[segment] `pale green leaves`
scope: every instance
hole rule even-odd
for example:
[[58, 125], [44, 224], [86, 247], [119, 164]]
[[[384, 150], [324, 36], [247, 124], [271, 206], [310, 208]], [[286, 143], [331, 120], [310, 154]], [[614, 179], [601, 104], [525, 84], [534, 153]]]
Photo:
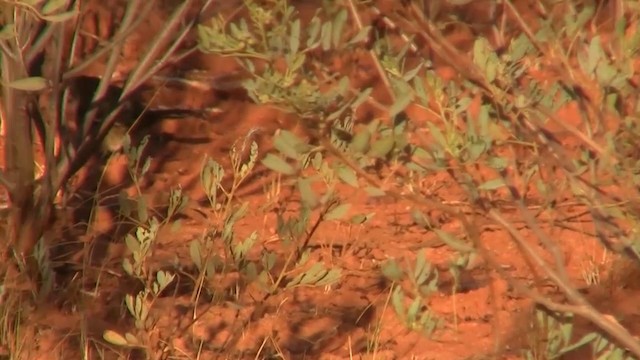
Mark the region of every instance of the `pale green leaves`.
[[129, 233], [125, 238], [125, 242], [128, 249], [132, 255], [132, 259], [126, 258], [123, 261], [123, 268], [128, 275], [136, 277], [142, 280], [146, 277], [146, 260], [151, 251], [153, 242], [155, 241], [159, 228], [159, 222], [154, 218], [150, 218], [148, 226], [140, 225], [136, 230], [135, 235]]
[[532, 327], [542, 332], [547, 340], [544, 342], [544, 346], [536, 348], [536, 352], [530, 349], [524, 353], [525, 359], [530, 360], [536, 359], [540, 356], [551, 359], [556, 359], [561, 357], [587, 345], [591, 343], [591, 357], [595, 359], [626, 360], [630, 360], [634, 358], [625, 350], [611, 342], [605, 337], [595, 332], [586, 333], [581, 338], [574, 340], [575, 336], [573, 326], [573, 314], [557, 314], [551, 315], [542, 310], [536, 310], [533, 322]]
[[143, 158], [143, 153], [149, 141], [149, 135], [146, 135], [137, 146], [131, 144], [131, 140], [128, 134], [125, 135], [122, 141], [122, 147], [127, 159], [127, 167], [130, 175], [135, 183], [139, 183], [141, 179], [148, 171], [150, 167], [151, 161], [150, 157]]
[[143, 289], [137, 296], [128, 295], [130, 294], [125, 295], [125, 302], [126, 306], [130, 313], [135, 319], [135, 324], [136, 328], [141, 329], [146, 329], [149, 324], [147, 323], [150, 307], [146, 300], [146, 295]]
[[229, 27], [228, 33], [224, 28], [225, 20], [221, 17], [217, 17], [211, 19], [208, 25], [199, 25], [197, 29], [199, 41], [199, 47], [202, 51], [214, 53], [229, 54], [235, 54], [244, 52], [251, 53], [250, 47], [254, 44], [253, 36], [246, 21], [242, 19], [237, 23], [232, 23]]
[[627, 79], [634, 75], [629, 71], [623, 71], [617, 67], [611, 57], [607, 54], [603, 48], [600, 36], [594, 36], [585, 51], [578, 54], [578, 61], [583, 71], [587, 74], [595, 78], [601, 86], [610, 86], [616, 89], [623, 89], [628, 88]]
[[220, 164], [211, 158], [207, 158], [200, 172], [200, 180], [206, 195], [212, 207], [216, 210], [219, 190], [223, 190], [222, 185], [222, 181], [225, 175], [225, 171]]
[[411, 269], [403, 270], [396, 260], [391, 259], [382, 264], [381, 271], [385, 277], [395, 283], [403, 280], [408, 276], [413, 286], [413, 292], [412, 299], [408, 307], [405, 306], [406, 295], [400, 286], [394, 284], [391, 296], [391, 301], [394, 311], [403, 322], [408, 329], [420, 331], [429, 337], [441, 323], [427, 306], [424, 297], [431, 295], [437, 290], [438, 274], [432, 266], [426, 259], [424, 249], [417, 254], [415, 266]]
[[501, 63], [495, 51], [492, 49], [490, 44], [486, 38], [480, 37], [474, 42], [473, 53], [473, 61], [483, 72], [488, 82], [493, 82], [505, 67]]
[[184, 194], [181, 187], [172, 188], [169, 195], [169, 201], [167, 213], [167, 218], [172, 218], [176, 215], [181, 213], [185, 209], [188, 204], [189, 198], [186, 194]]
[[123, 335], [112, 330], [106, 330], [103, 334], [103, 339], [109, 343], [117, 346], [124, 347], [141, 347], [142, 345], [138, 339], [132, 334], [128, 332]]
[[175, 278], [175, 275], [171, 273], [166, 271], [161, 270], [156, 273], [156, 279], [152, 285], [152, 293], [156, 296], [160, 294], [166, 287], [172, 283]]
[[291, 288], [301, 286], [324, 286], [331, 285], [340, 280], [341, 274], [341, 269], [337, 268], [327, 269], [322, 263], [315, 263], [306, 271], [296, 276], [287, 283], [287, 288]]
[[509, 50], [508, 52], [509, 56], [509, 60], [513, 62], [517, 62], [523, 59], [527, 55], [534, 51], [533, 45], [529, 39], [526, 34], [520, 34], [513, 39], [509, 45]]

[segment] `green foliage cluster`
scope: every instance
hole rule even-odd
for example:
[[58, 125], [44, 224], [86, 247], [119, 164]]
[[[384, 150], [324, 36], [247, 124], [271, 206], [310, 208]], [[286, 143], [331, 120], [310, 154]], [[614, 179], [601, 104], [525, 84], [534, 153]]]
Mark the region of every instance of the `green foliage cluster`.
[[[638, 19], [637, 9], [631, 7], [626, 15], [614, 19], [613, 35], [618, 47], [605, 48], [600, 34], [584, 30], [594, 22], [597, 8], [594, 4], [566, 5], [567, 13], [540, 19], [533, 31], [509, 1], [503, 6], [516, 16], [517, 35], [508, 34], [503, 51], [496, 52], [487, 38], [480, 36], [474, 41], [469, 59], [449, 45], [431, 20], [420, 16], [419, 5], [411, 4], [403, 15], [412, 20], [416, 35], [430, 41], [462, 75], [462, 81], [444, 81], [433, 68], [430, 58], [408, 54], [412, 44], [396, 45], [387, 37], [375, 38], [371, 52], [393, 101], [386, 109], [390, 121], [375, 120], [363, 126], [353, 124], [353, 111], [371, 100], [372, 89], [351, 89], [348, 80], [320, 63], [317, 58], [339, 57], [365, 41], [373, 29], [366, 27], [344, 32], [348, 17], [359, 23], [354, 2], [338, 10], [332, 9], [321, 16], [322, 9], [304, 27], [285, 1], [276, 1], [266, 8], [247, 0], [248, 19], [226, 24], [218, 19], [199, 27], [200, 46], [204, 52], [232, 56], [253, 76], [243, 84], [255, 102], [278, 106], [299, 116], [312, 141], [308, 142], [284, 130], [274, 137], [276, 151], [263, 158], [264, 166], [295, 179], [304, 205], [310, 208], [335, 202], [346, 204], [331, 187], [335, 180], [364, 191], [371, 197], [388, 195], [409, 200], [415, 205], [412, 215], [418, 224], [433, 231], [460, 256], [450, 266], [455, 278], [474, 256], [484, 252], [477, 238], [476, 217], [486, 217], [510, 231], [526, 256], [543, 268], [575, 304], [587, 304], [571, 287], [554, 241], [545, 234], [529, 208], [530, 184], [542, 195], [541, 211], [556, 213], [564, 193], [572, 194], [574, 200], [589, 210], [602, 238], [613, 232], [622, 239], [622, 250], [631, 251], [638, 258], [636, 237], [621, 229], [618, 220], [637, 222], [637, 212], [615, 196], [597, 191], [601, 186], [614, 185], [629, 189], [624, 179], [634, 179], [627, 164], [635, 157], [621, 157], [614, 136], [628, 136], [638, 112], [633, 79], [638, 33], [626, 31], [630, 23]], [[393, 306], [409, 328], [432, 332], [436, 323], [422, 301], [425, 287], [432, 290], [437, 276], [425, 285], [431, 274], [421, 255], [414, 270], [404, 274], [395, 263], [387, 264], [384, 272], [395, 281], [407, 278], [416, 285], [416, 296], [407, 309], [403, 304], [404, 293], [397, 287], [393, 294]], [[415, 190], [420, 186], [415, 180], [446, 172], [463, 189], [469, 205], [476, 209], [474, 217], [435, 203]], [[549, 265], [514, 232], [513, 224], [505, 218], [500, 204], [513, 203], [543, 245], [555, 257], [555, 265]], [[430, 204], [460, 219], [467, 232], [466, 241], [435, 227], [422, 209]], [[588, 306], [581, 314], [608, 332], [635, 352], [640, 348], [630, 334]], [[407, 169], [398, 187], [390, 187], [369, 170], [380, 164]], [[571, 101], [582, 105], [581, 130], [556, 118], [556, 112]], [[413, 103], [430, 110], [441, 120], [419, 125], [405, 118], [404, 110]], [[556, 137], [545, 129], [549, 119], [579, 140], [578, 149], [565, 149]], [[549, 70], [548, 63], [557, 63], [563, 74], [550, 85], [531, 75], [531, 68]], [[606, 130], [605, 117], [612, 117], [624, 124], [617, 135]], [[597, 352], [605, 351], [594, 332], [577, 344], [592, 343]], [[544, 175], [552, 168], [561, 168], [562, 176], [550, 184]], [[475, 98], [483, 99], [475, 116], [469, 110]], [[533, 299], [554, 310], [556, 304], [538, 296]], [[624, 358], [623, 352], [607, 352], [603, 358]], [[494, 175], [487, 180], [478, 176], [478, 167]], [[324, 192], [318, 193], [309, 182], [326, 184]], [[568, 346], [552, 348], [551, 359]], [[505, 154], [525, 152], [525, 157], [507, 157]], [[525, 187], [516, 185], [516, 177], [524, 180]], [[406, 67], [410, 57], [414, 65]], [[601, 145], [602, 133], [607, 142]]]
[[[416, 52], [413, 42], [396, 43], [390, 35], [378, 36], [374, 26], [362, 26], [359, 11], [368, 7], [353, 0], [323, 4], [308, 22], [287, 0], [243, 1], [248, 16], [231, 21], [218, 16], [199, 24], [184, 21], [191, 0], [179, 5], [126, 80], [122, 96], [103, 120], [94, 108], [84, 115], [85, 124], [101, 123], [97, 131], [86, 124], [80, 135], [88, 140], [55, 157], [53, 145], [68, 103], [57, 100], [49, 122], [26, 116], [18, 109], [36, 104], [32, 92], [53, 91], [59, 100], [69, 95], [61, 80], [76, 76], [83, 66], [106, 54], [106, 70], [91, 103], [100, 104], [114, 72], [125, 37], [152, 7], [131, 1], [113, 39], [76, 67], [59, 65], [52, 79], [31, 72], [34, 59], [44, 51], [40, 42], [65, 40], [56, 31], [58, 24], [77, 21], [77, 11], [65, 0], [1, 2], [2, 119], [16, 149], [7, 152], [7, 171], [0, 173], [0, 182], [8, 188], [13, 204], [9, 237], [2, 260], [39, 281], [33, 297], [44, 299], [53, 289], [53, 273], [47, 245], [42, 237], [48, 214], [40, 209], [54, 206], [55, 195], [82, 164], [80, 155], [98, 147], [122, 113], [126, 100], [167, 63], [189, 31], [197, 30], [199, 51], [233, 58], [252, 76], [241, 84], [255, 103], [272, 106], [296, 115], [305, 136], [284, 128], [273, 134], [273, 151], [263, 155], [249, 136], [231, 149], [228, 169], [210, 157], [203, 162], [199, 179], [213, 213], [204, 233], [189, 243], [189, 257], [196, 270], [191, 302], [196, 305], [204, 297], [213, 302], [242, 294], [245, 284], [257, 285], [264, 295], [257, 303], [290, 289], [309, 286], [330, 288], [341, 280], [343, 269], [314, 261], [310, 242], [322, 222], [335, 221], [350, 227], [365, 227], [376, 213], [352, 214], [350, 198], [337, 190], [343, 186], [375, 198], [386, 196], [411, 203], [414, 224], [434, 233], [454, 254], [448, 269], [454, 279], [453, 297], [458, 290], [460, 277], [479, 258], [545, 310], [534, 315], [532, 344], [522, 354], [527, 359], [552, 359], [587, 345], [596, 359], [629, 359], [640, 354], [640, 344], [616, 319], [595, 309], [574, 287], [566, 272], [558, 242], [544, 231], [542, 213], [548, 218], [564, 219], [563, 206], [583, 206], [604, 246], [640, 262], [639, 216], [637, 208], [638, 160], [636, 154], [638, 107], [634, 65], [640, 46], [640, 33], [630, 30], [640, 17], [640, 8], [630, 3], [613, 20], [612, 43], [597, 31], [587, 31], [598, 15], [598, 5], [588, 1], [565, 5], [563, 15], [551, 14], [545, 1], [538, 4], [548, 15], [531, 28], [508, 0], [501, 3], [514, 29], [492, 27], [505, 44], [498, 52], [486, 36], [477, 36], [467, 57], [445, 40], [441, 31], [453, 19], [439, 20], [433, 4], [428, 12], [413, 2], [388, 15], [403, 20], [414, 37], [426, 40], [435, 54], [461, 73], [455, 80], [444, 80], [434, 68], [432, 54]], [[119, 196], [120, 218], [136, 225], [123, 239], [129, 254], [121, 259], [123, 272], [140, 290], [124, 296], [124, 306], [135, 327], [129, 331], [107, 330], [102, 337], [110, 344], [129, 349], [141, 349], [150, 357], [171, 348], [155, 335], [154, 303], [176, 283], [178, 269], [158, 269], [151, 264], [158, 234], [164, 227], [180, 230], [179, 217], [190, 200], [180, 187], [171, 190], [166, 214], [153, 214], [146, 201], [142, 184], [153, 159], [143, 157], [148, 138], [135, 146], [126, 135], [121, 144], [137, 194]], [[442, 275], [421, 249], [413, 264], [390, 259], [380, 265], [380, 272], [391, 284], [388, 303], [406, 328], [433, 337], [444, 321], [429, 307]], [[282, 246], [276, 251], [265, 248], [257, 230], [240, 237], [236, 227], [249, 214], [249, 205], [237, 199], [237, 192], [259, 165], [279, 174], [277, 188], [281, 180], [296, 187], [302, 203], [294, 216], [277, 212], [276, 234]], [[565, 295], [569, 303], [556, 303], [506, 274], [479, 239], [483, 222], [508, 231], [524, 257], [542, 271]], [[334, 72], [329, 63], [366, 46], [392, 102], [385, 105], [373, 97], [373, 88], [353, 89], [348, 76]], [[420, 181], [444, 173], [463, 195], [458, 207], [425, 194]], [[41, 126], [48, 171], [35, 187], [30, 126]], [[460, 222], [463, 233], [446, 232], [430, 214], [435, 209]], [[534, 249], [518, 232], [510, 215], [514, 210], [544, 249]], [[572, 101], [580, 105], [579, 127], [557, 117], [556, 112]], [[242, 277], [232, 295], [214, 286], [218, 275], [237, 273]], [[387, 116], [356, 124], [355, 111], [366, 105], [382, 108]], [[587, 319], [600, 329], [576, 339], [571, 323], [576, 315]], [[564, 130], [578, 144], [570, 148], [548, 129], [549, 123]], [[437, 120], [409, 119], [406, 112], [411, 105], [425, 110]], [[552, 84], [532, 74], [532, 69], [559, 72]], [[601, 282], [600, 273], [582, 272], [588, 284]], [[11, 326], [3, 320], [0, 347], [5, 346]], [[631, 192], [625, 198], [602, 189], [613, 187]], [[0, 280], [0, 298], [9, 293]], [[35, 261], [35, 272], [25, 260], [31, 256]], [[63, 59], [62, 48], [50, 56]], [[617, 121], [613, 131], [605, 119]], [[8, 305], [1, 313], [8, 318]]]

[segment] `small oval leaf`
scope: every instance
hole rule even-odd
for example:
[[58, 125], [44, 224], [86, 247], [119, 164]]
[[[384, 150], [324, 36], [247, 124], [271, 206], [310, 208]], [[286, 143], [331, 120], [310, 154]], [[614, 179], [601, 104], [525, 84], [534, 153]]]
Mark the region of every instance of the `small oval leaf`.
[[387, 156], [393, 149], [395, 144], [395, 138], [392, 136], [387, 136], [377, 141], [372, 145], [368, 155], [375, 158], [383, 158]]
[[371, 138], [371, 133], [368, 129], [364, 129], [356, 134], [352, 139], [350, 145], [351, 149], [356, 152], [360, 153], [364, 153], [368, 151]]
[[295, 169], [288, 163], [280, 157], [276, 155], [272, 154], [267, 154], [265, 158], [262, 160], [262, 164], [266, 167], [274, 171], [287, 175], [292, 175], [295, 173]]
[[500, 178], [496, 178], [491, 180], [490, 180], [483, 183], [478, 186], [479, 191], [480, 190], [495, 190], [506, 186], [504, 179]]
[[342, 181], [351, 186], [357, 188], [359, 187], [357, 176], [355, 171], [352, 169], [348, 167], [344, 166], [339, 166], [336, 171], [338, 176]]
[[127, 346], [128, 344], [127, 339], [126, 341], [125, 337], [114, 331], [110, 330], [106, 330], [103, 334], [103, 339], [109, 343], [118, 346]]
[[27, 91], [40, 91], [45, 89], [49, 86], [49, 82], [44, 77], [33, 77], [25, 78], [13, 81], [8, 84], [8, 87], [18, 90]]
[[301, 197], [302, 202], [309, 208], [314, 209], [318, 205], [319, 201], [317, 196], [312, 188], [310, 179], [306, 178], [298, 178], [298, 186]]
[[345, 204], [341, 204], [335, 207], [328, 212], [327, 213], [324, 217], [325, 220], [337, 220], [342, 219], [350, 208], [352, 204], [346, 203]]

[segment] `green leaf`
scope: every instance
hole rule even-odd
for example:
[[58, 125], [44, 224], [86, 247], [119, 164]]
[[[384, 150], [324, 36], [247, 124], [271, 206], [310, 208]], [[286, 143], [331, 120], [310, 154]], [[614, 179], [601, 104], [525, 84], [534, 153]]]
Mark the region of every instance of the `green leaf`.
[[272, 252], [266, 252], [262, 257], [262, 263], [265, 269], [265, 270], [270, 271], [272, 270], [276, 263], [278, 258], [276, 254]]
[[309, 208], [314, 209], [318, 204], [318, 199], [316, 195], [311, 186], [311, 180], [308, 178], [299, 178], [297, 182], [299, 191], [301, 196], [302, 203]]
[[389, 113], [389, 117], [393, 118], [401, 112], [405, 110], [409, 104], [413, 101], [413, 92], [405, 92], [398, 95], [395, 102], [391, 106], [388, 111]]
[[300, 27], [301, 29], [300, 19], [296, 19], [291, 25], [291, 32], [289, 38], [289, 42], [290, 52], [293, 54], [299, 53], [298, 52], [300, 44]]
[[346, 203], [345, 203], [334, 207], [330, 210], [323, 216], [324, 220], [337, 220], [342, 219], [350, 208], [352, 204]]
[[366, 41], [368, 38], [371, 30], [371, 26], [367, 25], [369, 26], [363, 26], [359, 31], [347, 44], [348, 45], [352, 45], [360, 43]]
[[344, 26], [347, 20], [347, 11], [343, 7], [333, 19], [333, 29], [332, 40], [334, 48], [338, 48], [340, 44], [343, 33]]
[[478, 186], [478, 190], [495, 190], [506, 186], [504, 179], [500, 178], [494, 178], [496, 179], [489, 180], [483, 183]]
[[373, 197], [381, 197], [386, 195], [386, 193], [384, 190], [374, 187], [369, 186], [365, 188], [365, 190], [368, 196]]
[[404, 274], [402, 270], [394, 259], [390, 259], [386, 261], [381, 265], [381, 271], [384, 276], [393, 282], [397, 282], [402, 280]]
[[429, 104], [429, 99], [427, 95], [426, 91], [424, 87], [424, 81], [421, 77], [417, 77], [413, 79], [413, 86], [415, 94], [420, 101], [420, 104], [424, 106], [428, 106]]
[[351, 108], [355, 110], [356, 109], [361, 105], [368, 100], [371, 95], [373, 88], [367, 88], [363, 90], [359, 90], [359, 92], [357, 96], [353, 101], [351, 104]]
[[262, 159], [262, 164], [266, 167], [274, 171], [287, 175], [292, 175], [296, 172], [294, 168], [279, 156], [272, 154], [267, 154], [263, 160]]
[[125, 337], [114, 331], [110, 330], [106, 330], [103, 334], [103, 339], [109, 343], [118, 346], [127, 346], [128, 344], [127, 339], [126, 341]]
[[415, 321], [417, 320], [417, 316], [421, 306], [421, 299], [417, 296], [412, 302], [407, 310], [407, 314], [406, 314], [408, 322], [411, 324], [409, 325], [414, 325]]
[[325, 52], [326, 51], [330, 50], [331, 46], [332, 36], [332, 23], [330, 22], [326, 22], [322, 25], [321, 32], [321, 42], [322, 48]]
[[513, 40], [509, 46], [509, 52], [511, 59], [511, 61], [515, 62], [519, 61], [532, 49], [532, 45], [529, 39], [526, 34], [521, 34]]
[[611, 84], [614, 80], [618, 74], [618, 70], [613, 66], [605, 63], [601, 63], [596, 68], [595, 72], [597, 81], [603, 86], [607, 86]]
[[189, 247], [191, 261], [195, 264], [197, 269], [200, 271], [204, 270], [203, 269], [202, 265], [201, 246], [199, 242], [200, 241], [194, 240], [190, 242], [190, 249]]
[[131, 276], [135, 275], [134, 273], [133, 266], [128, 258], [125, 258], [123, 261], [123, 268], [127, 274]]
[[498, 170], [502, 170], [507, 168], [508, 166], [508, 159], [502, 157], [492, 156], [487, 159], [487, 165], [491, 167]]
[[177, 219], [172, 222], [170, 230], [172, 234], [174, 234], [178, 233], [181, 229], [182, 225], [182, 221], [181, 219]]
[[592, 17], [595, 11], [595, 6], [586, 5], [583, 9], [574, 20], [571, 15], [572, 19], [567, 22], [567, 27], [569, 36], [572, 37], [577, 32], [581, 30], [584, 26]]
[[130, 217], [133, 210], [132, 201], [129, 197], [126, 191], [123, 190], [119, 192], [118, 199], [119, 212], [122, 216], [126, 217]]
[[308, 35], [306, 43], [306, 46], [309, 48], [315, 47], [317, 45], [317, 41], [320, 34], [321, 28], [321, 21], [318, 17], [314, 17], [311, 21], [308, 28]]
[[72, 11], [69, 11], [53, 15], [49, 15], [43, 16], [41, 17], [46, 21], [54, 23], [58, 23], [67, 21], [75, 17], [78, 13], [78, 12], [74, 10], [70, 10]]
[[33, 77], [25, 78], [21, 79], [10, 82], [7, 86], [14, 89], [18, 90], [27, 91], [40, 91], [45, 89], [49, 87], [49, 82], [44, 77]]
[[311, 250], [309, 249], [307, 249], [303, 251], [297, 263], [296, 262], [296, 267], [301, 267], [305, 265], [311, 258], [310, 256], [311, 254]]
[[138, 339], [132, 334], [130, 332], [126, 332], [128, 333], [125, 333], [125, 337], [129, 345], [131, 345], [135, 346], [139, 344], [140, 343]]
[[491, 83], [492, 82], [496, 79], [498, 72], [500, 64], [499, 65], [499, 60], [494, 56], [489, 56], [487, 59], [487, 63], [485, 69], [485, 75], [487, 79], [487, 81]]
[[383, 158], [387, 156], [393, 149], [395, 145], [395, 136], [387, 136], [380, 139], [373, 143], [370, 150], [368, 154], [370, 157], [379, 158]]
[[311, 285], [318, 281], [322, 279], [323, 276], [327, 274], [327, 271], [321, 263], [315, 263], [306, 271], [298, 275], [294, 278], [287, 284], [287, 288], [292, 288], [299, 285]]
[[163, 290], [173, 281], [175, 277], [176, 276], [171, 273], [166, 271], [158, 271], [157, 275], [156, 273], [157, 282], [160, 287], [160, 291], [159, 292]]
[[307, 153], [311, 150], [311, 146], [305, 142], [292, 132], [287, 130], [280, 130], [274, 137], [274, 147], [284, 155], [292, 159], [297, 159], [302, 155]]
[[329, 270], [329, 271], [325, 273], [323, 277], [316, 281], [315, 284], [317, 286], [324, 286], [331, 285], [339, 281], [342, 274], [342, 269], [338, 268], [333, 268]]
[[138, 220], [142, 223], [146, 223], [149, 218], [147, 208], [146, 202], [144, 197], [140, 196], [137, 201], [137, 215]]
[[595, 342], [596, 342], [595, 347], [596, 354], [604, 350], [609, 344], [609, 342], [605, 337], [599, 336]]
[[485, 104], [480, 107], [480, 110], [477, 119], [477, 123], [479, 124], [480, 134], [483, 138], [490, 138], [492, 134], [490, 133], [489, 129], [489, 114], [490, 106]]
[[350, 221], [352, 224], [359, 225], [365, 224], [367, 222], [376, 214], [374, 213], [371, 213], [367, 214], [358, 214], [353, 216]]
[[394, 310], [399, 317], [403, 318], [407, 317], [406, 316], [406, 315], [403, 302], [405, 297], [404, 293], [401, 287], [396, 285], [392, 294], [392, 303]]
[[469, 145], [468, 149], [469, 153], [469, 157], [468, 161], [474, 162], [479, 159], [480, 156], [485, 152], [486, 148], [486, 146], [484, 142], [474, 142]]
[[459, 114], [466, 111], [472, 103], [472, 99], [469, 97], [463, 97], [456, 102], [454, 112], [455, 114]]
[[140, 245], [138, 241], [133, 235], [129, 234], [127, 234], [125, 238], [125, 242], [126, 244], [128, 249], [133, 253], [140, 251]]
[[359, 186], [357, 176], [355, 171], [349, 167], [343, 165], [338, 167], [336, 170], [338, 176], [341, 180], [347, 184], [353, 186], [351, 187], [358, 188]]
[[600, 60], [604, 58], [605, 54], [600, 41], [600, 36], [595, 36], [591, 41], [588, 50], [588, 60], [586, 72], [590, 74], [594, 72]]
[[415, 77], [422, 68], [424, 64], [423, 62], [420, 62], [414, 69], [410, 70], [403, 75], [403, 80], [407, 81], [408, 82], [414, 79]]
[[438, 127], [433, 124], [429, 122], [427, 124], [429, 128], [432, 135], [440, 147], [441, 147], [445, 149], [448, 147], [448, 143], [445, 138], [442, 132]]
[[432, 270], [431, 264], [426, 260], [426, 253], [423, 248], [417, 255], [416, 262], [413, 275], [415, 283], [419, 285], [423, 284], [431, 274]]
[[591, 343], [597, 339], [600, 335], [594, 332], [592, 332], [585, 335], [579, 340], [567, 346], [563, 347], [561, 351], [556, 355], [560, 356], [570, 352], [581, 347]]
[[366, 128], [356, 133], [351, 140], [350, 147], [352, 151], [359, 153], [363, 153], [368, 152], [371, 138], [371, 132]]
[[474, 42], [473, 49], [473, 60], [475, 64], [476, 64], [484, 70], [487, 62], [487, 50], [488, 44], [486, 38], [480, 37]]
[[433, 228], [433, 230], [439, 238], [443, 241], [449, 246], [456, 251], [464, 253], [469, 253], [474, 251], [472, 247], [461, 241], [458, 238], [451, 234], [442, 230]]
[[412, 219], [416, 224], [425, 228], [431, 228], [431, 225], [427, 218], [423, 213], [423, 212], [416, 208], [413, 208], [410, 213], [410, 215]]

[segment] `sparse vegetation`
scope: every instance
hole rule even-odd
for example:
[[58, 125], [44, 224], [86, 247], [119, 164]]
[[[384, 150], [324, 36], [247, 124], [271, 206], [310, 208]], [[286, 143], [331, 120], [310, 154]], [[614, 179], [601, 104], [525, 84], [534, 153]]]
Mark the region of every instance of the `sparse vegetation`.
[[[225, 358], [229, 359], [362, 358], [493, 358], [554, 359], [569, 356], [592, 359], [639, 359], [637, 314], [624, 306], [639, 293], [634, 286], [640, 264], [637, 158], [639, 5], [624, 1], [439, 1], [398, 3], [348, 0], [307, 4], [284, 0], [246, 0], [229, 9], [206, 1], [25, 1], [0, 1], [0, 38], [4, 167], [0, 180], [8, 193], [0, 281], [0, 358]], [[209, 69], [210, 76], [178, 81], [174, 75], [195, 64]], [[259, 194], [243, 191], [253, 186]]]

